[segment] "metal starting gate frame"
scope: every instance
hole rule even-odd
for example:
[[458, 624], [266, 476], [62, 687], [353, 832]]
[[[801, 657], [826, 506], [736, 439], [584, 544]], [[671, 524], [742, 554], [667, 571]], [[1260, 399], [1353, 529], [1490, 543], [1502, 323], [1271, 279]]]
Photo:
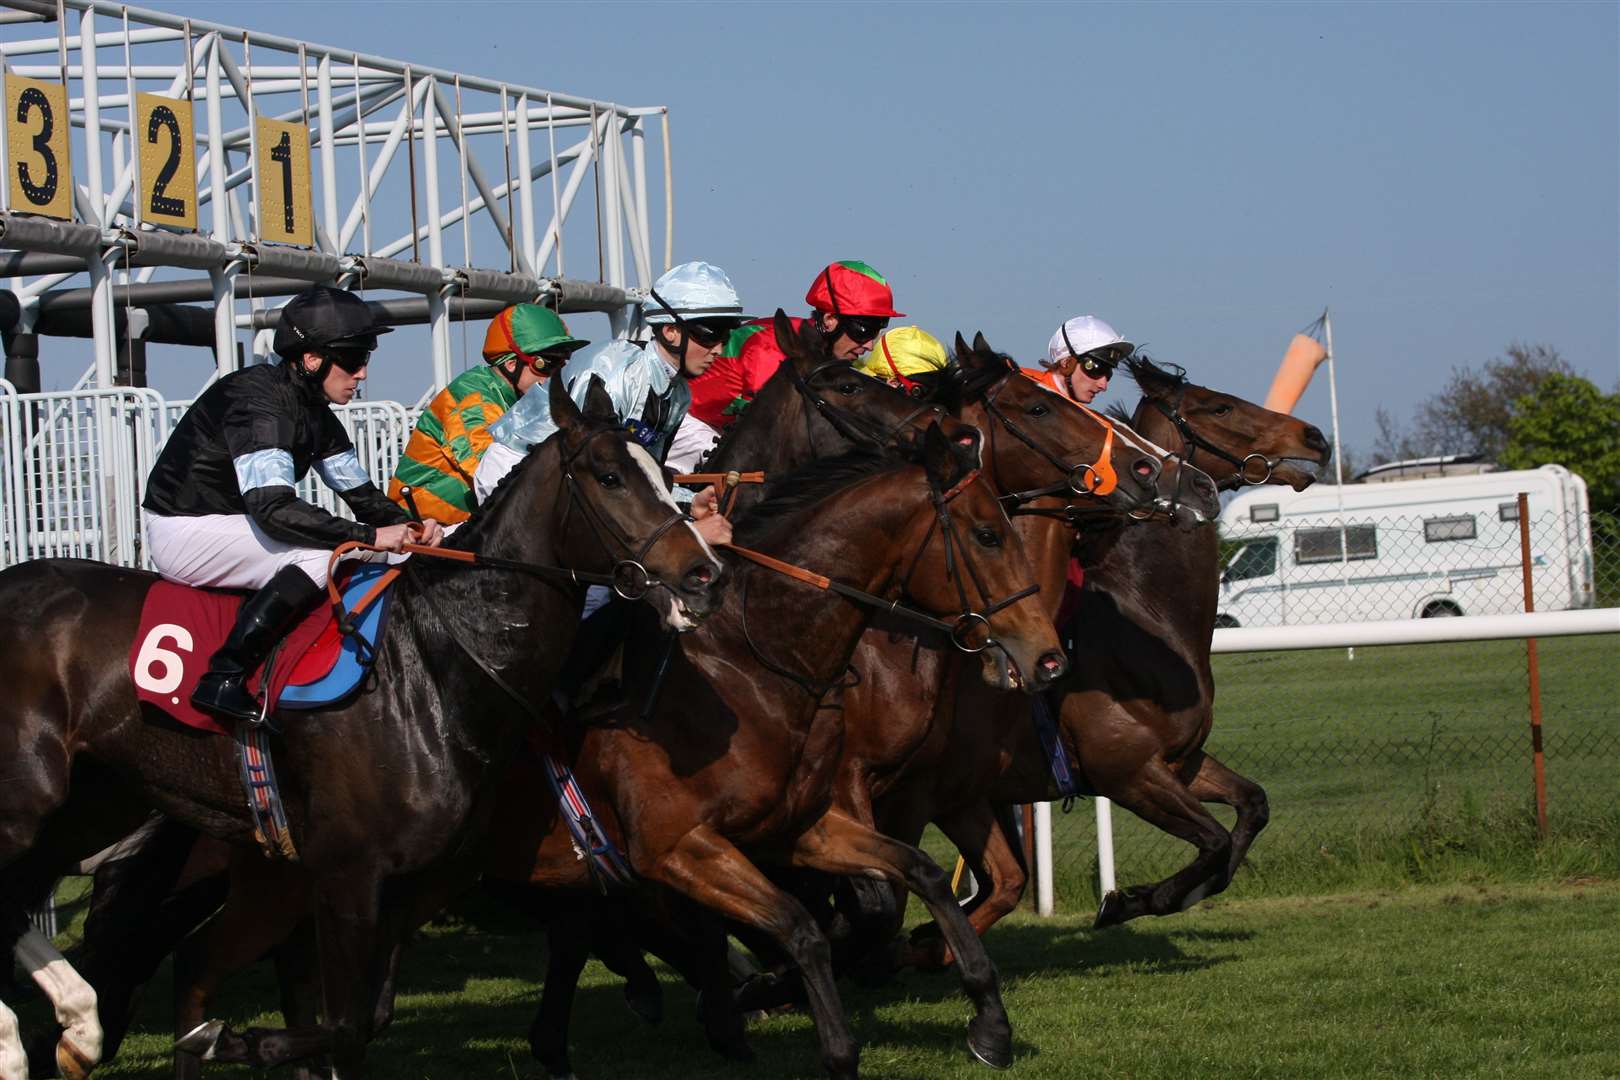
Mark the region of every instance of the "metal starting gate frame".
[[[431, 344], [430, 394], [452, 378], [451, 320], [488, 317], [511, 303], [540, 302], [566, 312], [603, 312], [617, 336], [630, 332], [646, 288], [673, 259], [673, 196], [668, 114], [663, 106], [630, 107], [98, 0], [0, 0], [0, 315], [8, 382], [0, 383], [0, 566], [42, 555], [74, 554], [141, 566], [139, 504], [147, 470], [178, 412], [143, 385], [147, 342], [211, 348], [214, 378], [238, 368], [248, 350], [265, 357], [280, 302], [314, 282], [361, 291], [383, 323], [428, 325]], [[376, 479], [386, 481], [409, 428], [410, 412], [388, 401], [339, 409]], [[39, 394], [39, 337], [90, 338], [94, 361], [73, 390]], [[662, 207], [649, 205], [647, 134], [655, 124], [662, 153]], [[594, 220], [568, 222], [583, 192], [594, 205]], [[652, 217], [662, 209], [662, 252], [654, 252]]]

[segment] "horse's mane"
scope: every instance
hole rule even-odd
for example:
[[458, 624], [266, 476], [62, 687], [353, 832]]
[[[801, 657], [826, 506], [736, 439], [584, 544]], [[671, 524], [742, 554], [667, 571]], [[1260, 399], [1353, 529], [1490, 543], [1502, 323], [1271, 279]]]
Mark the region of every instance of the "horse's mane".
[[1008, 353], [991, 353], [1002, 364], [998, 365], [967, 365], [953, 352], [948, 366], [938, 378], [937, 390], [932, 399], [942, 404], [953, 412], [959, 412], [962, 407], [977, 402], [1010, 371], [1017, 371], [1019, 367]]
[[1158, 394], [1170, 392], [1188, 383], [1185, 369], [1176, 364], [1161, 364], [1139, 350], [1124, 359], [1123, 363], [1129, 375], [1145, 393]]
[[1105, 416], [1130, 424], [1133, 418], [1133, 414], [1118, 402], [1112, 402], [1107, 405], [1103, 411]]
[[820, 459], [768, 483], [763, 500], [738, 521], [734, 528], [734, 541], [742, 546], [749, 546], [771, 535], [790, 519], [859, 481], [884, 470], [902, 467], [905, 463], [889, 455], [862, 450], [854, 450], [840, 456]]
[[[447, 547], [466, 549], [474, 547], [496, 510], [511, 497], [511, 492], [522, 487], [521, 477], [538, 467], [536, 462], [543, 457], [542, 449], [562, 435], [557, 431], [529, 449], [516, 466], [500, 479], [487, 498], [480, 502], [467, 520], [446, 543]], [[588, 437], [617, 428], [615, 424], [587, 420]]]

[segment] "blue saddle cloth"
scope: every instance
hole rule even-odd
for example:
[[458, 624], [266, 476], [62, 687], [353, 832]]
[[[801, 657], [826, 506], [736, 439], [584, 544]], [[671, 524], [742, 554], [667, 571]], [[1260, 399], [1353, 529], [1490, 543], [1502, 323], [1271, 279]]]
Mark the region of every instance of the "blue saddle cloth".
[[[299, 663], [292, 681], [282, 691], [275, 707], [290, 710], [308, 710], [334, 705], [357, 691], [374, 664], [376, 647], [381, 640], [394, 591], [391, 584], [355, 621], [358, 635], [341, 635], [334, 620]], [[351, 611], [390, 566], [382, 563], [363, 563], [351, 574], [341, 589], [345, 611]]]

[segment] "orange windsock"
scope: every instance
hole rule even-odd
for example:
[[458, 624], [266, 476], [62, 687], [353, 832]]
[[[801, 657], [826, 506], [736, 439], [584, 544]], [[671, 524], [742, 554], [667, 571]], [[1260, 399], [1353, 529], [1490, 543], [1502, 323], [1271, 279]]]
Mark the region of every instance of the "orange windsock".
[[1275, 376], [1264, 403], [1265, 408], [1285, 414], [1290, 413], [1306, 389], [1316, 369], [1327, 356], [1323, 344], [1303, 334], [1295, 334]]

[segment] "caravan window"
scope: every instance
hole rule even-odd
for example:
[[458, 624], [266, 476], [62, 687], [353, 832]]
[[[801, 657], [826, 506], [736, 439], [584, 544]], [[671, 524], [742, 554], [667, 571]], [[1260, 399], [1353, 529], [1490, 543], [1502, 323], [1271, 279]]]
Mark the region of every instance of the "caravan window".
[[[1341, 529], [1336, 526], [1323, 528], [1303, 528], [1295, 531], [1295, 561], [1300, 564], [1337, 562], [1346, 557], [1340, 543]], [[1376, 525], [1347, 525], [1342, 530], [1348, 549], [1347, 560], [1377, 559]]]
[[1477, 535], [1476, 518], [1471, 515], [1463, 515], [1424, 519], [1424, 533], [1426, 542], [1432, 543], [1437, 542], [1475, 539]]
[[1274, 537], [1252, 542], [1241, 548], [1229, 563], [1225, 574], [1226, 580], [1239, 580], [1270, 576], [1276, 572], [1277, 564], [1278, 540]]

